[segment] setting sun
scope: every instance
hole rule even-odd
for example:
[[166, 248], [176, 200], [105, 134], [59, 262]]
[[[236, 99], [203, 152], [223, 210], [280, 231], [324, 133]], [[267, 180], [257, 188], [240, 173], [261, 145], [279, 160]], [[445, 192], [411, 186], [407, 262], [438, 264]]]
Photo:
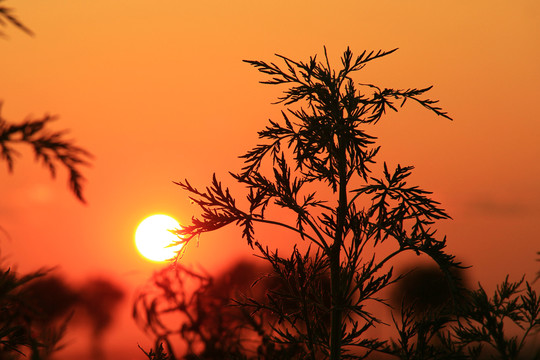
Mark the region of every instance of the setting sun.
[[180, 228], [179, 223], [173, 218], [169, 216], [160, 214], [150, 216], [142, 221], [137, 228], [135, 235], [135, 243], [138, 250], [144, 257], [152, 261], [162, 262], [174, 257], [182, 245], [174, 246], [169, 246], [179, 239], [178, 237], [169, 231]]

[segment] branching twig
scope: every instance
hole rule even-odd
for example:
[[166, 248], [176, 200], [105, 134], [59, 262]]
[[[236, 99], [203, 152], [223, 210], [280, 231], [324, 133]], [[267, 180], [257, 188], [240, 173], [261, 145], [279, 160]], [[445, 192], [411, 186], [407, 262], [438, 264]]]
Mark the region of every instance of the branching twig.
[[32, 147], [36, 160], [42, 162], [49, 170], [52, 177], [56, 177], [56, 169], [59, 164], [65, 168], [69, 174], [69, 186], [75, 195], [81, 202], [85, 202], [82, 191], [84, 178], [79, 167], [89, 165], [88, 161], [92, 156], [89, 152], [78, 146], [74, 145], [72, 141], [64, 139], [65, 135], [65, 131], [50, 132], [46, 126], [56, 118], [46, 115], [40, 119], [29, 119], [19, 124], [10, 124], [0, 115], [0, 157], [6, 161], [9, 171], [13, 172], [15, 157], [20, 154], [14, 147], [19, 144], [26, 144]]

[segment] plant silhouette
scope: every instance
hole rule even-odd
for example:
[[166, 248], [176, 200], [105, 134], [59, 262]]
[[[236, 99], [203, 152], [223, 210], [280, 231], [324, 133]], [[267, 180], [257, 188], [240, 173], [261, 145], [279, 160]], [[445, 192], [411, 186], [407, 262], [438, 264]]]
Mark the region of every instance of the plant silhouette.
[[[51, 327], [45, 326], [50, 320], [34, 307], [29, 306], [30, 297], [26, 295], [28, 284], [44, 284], [48, 286], [56, 286], [56, 290], [64, 289], [61, 282], [55, 281], [53, 277], [46, 280], [38, 279], [47, 274], [49, 270], [42, 270], [24, 275], [20, 275], [8, 268], [2, 267], [0, 286], [0, 305], [1, 309], [0, 332], [0, 352], [5, 359], [14, 359], [24, 353], [25, 349], [29, 350], [33, 359], [44, 359], [59, 349], [58, 344], [66, 330], [68, 318], [57, 327]], [[47, 115], [40, 119], [28, 119], [19, 124], [8, 123], [0, 114], [0, 159], [6, 161], [9, 173], [13, 171], [15, 159], [19, 154], [15, 147], [21, 144], [26, 144], [31, 146], [35, 154], [35, 158], [43, 163], [54, 178], [58, 164], [62, 166], [69, 172], [69, 187], [79, 201], [84, 203], [83, 188], [84, 179], [80, 167], [88, 164], [88, 160], [91, 156], [89, 152], [69, 141], [64, 139], [65, 132], [58, 131], [52, 132], [48, 130], [47, 126], [54, 118]], [[72, 301], [70, 296], [63, 300]], [[55, 317], [53, 312], [48, 315]]]
[[0, 355], [0, 359], [19, 359], [26, 355], [30, 355], [32, 359], [49, 359], [56, 352], [66, 346], [62, 341], [68, 329], [73, 323], [73, 315], [78, 320], [82, 320], [84, 324], [89, 326], [93, 336], [92, 340], [93, 352], [101, 359], [101, 336], [111, 322], [116, 308], [124, 295], [122, 289], [109, 280], [99, 278], [86, 280], [80, 287], [75, 287], [68, 284], [64, 278], [50, 270], [42, 270], [22, 276], [9, 269], [4, 271], [0, 280]]
[[530, 344], [526, 343], [540, 330], [540, 299], [529, 283], [523, 280], [512, 282], [507, 278], [499, 284], [491, 297], [480, 284], [477, 289], [465, 291], [461, 300], [453, 310], [446, 307], [432, 308], [416, 314], [413, 306], [403, 306], [400, 320], [393, 319], [398, 331], [398, 340], [392, 340], [384, 351], [401, 359], [471, 359], [503, 359], [507, 360], [528, 359], [540, 359], [540, 349], [534, 341]]
[[[33, 32], [27, 27], [14, 15], [14, 11], [10, 8], [2, 5], [0, 5], [0, 26], [4, 27], [10, 24], [16, 27], [29, 35], [33, 35]], [[2, 31], [0, 31], [0, 36], [5, 36], [5, 33]], [[0, 0], [0, 3], [2, 3], [6, 0]]]
[[[137, 323], [155, 338], [155, 348], [145, 353], [150, 359], [167, 359], [171, 358], [194, 359], [218, 359], [241, 358], [248, 354], [264, 354], [268, 358], [272, 358], [292, 355], [294, 349], [269, 349], [266, 345], [266, 321], [275, 321], [275, 319], [264, 319], [260, 316], [253, 317], [245, 308], [237, 305], [233, 299], [249, 294], [260, 301], [265, 293], [251, 287], [267, 270], [253, 263], [242, 261], [233, 265], [220, 276], [215, 278], [201, 271], [196, 271], [179, 264], [155, 272], [149, 282], [138, 291], [133, 309], [133, 316]], [[180, 348], [174, 346], [175, 341], [181, 340]], [[263, 279], [266, 288], [271, 284]], [[183, 355], [177, 356], [180, 351]]]
[[[76, 298], [72, 291], [58, 277], [45, 277], [50, 271], [44, 269], [31, 273], [22, 275], [2, 264], [0, 272], [0, 359], [17, 359], [28, 353], [33, 360], [45, 359], [58, 349], [60, 341], [65, 332], [69, 317], [64, 318], [58, 327], [50, 324], [63, 315], [73, 304]], [[36, 160], [41, 161], [55, 178], [58, 164], [69, 172], [69, 187], [79, 201], [84, 203], [83, 188], [84, 178], [81, 171], [81, 166], [88, 165], [92, 154], [65, 138], [66, 131], [51, 131], [46, 127], [56, 118], [47, 115], [37, 119], [28, 119], [18, 124], [10, 123], [1, 116], [2, 102], [0, 102], [0, 159], [6, 162], [10, 174], [14, 168], [15, 159], [19, 154], [15, 147], [24, 143], [33, 149]], [[0, 9], [0, 26], [12, 25], [32, 36], [33, 32], [15, 16], [12, 9], [1, 4]], [[48, 291], [52, 291], [58, 298], [52, 299]], [[0, 230], [9, 236], [6, 231], [0, 226]], [[4, 32], [0, 30], [0, 36], [5, 36]], [[47, 289], [47, 295], [42, 289]]]
[[55, 177], [58, 165], [62, 166], [69, 172], [69, 187], [74, 194], [81, 202], [85, 202], [82, 191], [84, 179], [80, 167], [89, 164], [88, 160], [91, 158], [91, 154], [83, 148], [73, 144], [73, 142], [64, 138], [66, 131], [49, 131], [47, 125], [56, 118], [46, 115], [39, 119], [28, 119], [18, 124], [8, 123], [1, 115], [1, 111], [2, 103], [0, 103], [0, 141], [1, 157], [7, 164], [9, 172], [13, 172], [15, 157], [19, 155], [15, 148], [16, 145], [23, 144], [29, 145], [33, 149], [36, 160], [42, 162], [49, 170], [51, 176]]
[[[398, 90], [355, 82], [352, 77], [369, 63], [391, 54], [395, 51], [364, 52], [355, 57], [349, 48], [342, 55], [340, 69], [333, 69], [325, 49], [322, 62], [316, 56], [303, 63], [278, 54], [283, 66], [262, 61], [245, 61], [270, 78], [262, 83], [286, 87], [278, 102], [286, 106], [280, 122], [272, 120], [258, 135], [262, 142], [242, 156], [245, 164], [240, 173], [232, 173], [233, 178], [247, 189], [247, 208], [237, 205], [236, 197], [214, 176], [210, 186], [201, 191], [186, 180], [176, 183], [190, 194], [192, 201], [200, 207], [202, 214], [176, 232], [186, 243], [206, 232], [231, 224], [240, 225], [244, 239], [272, 266], [274, 274], [288, 287], [270, 293], [264, 301], [250, 299], [241, 304], [256, 314], [268, 312], [280, 320], [271, 326], [269, 338], [273, 343], [300, 348], [304, 358], [360, 358], [383, 349], [384, 342], [366, 337], [366, 332], [382, 321], [368, 309], [371, 302], [384, 302], [378, 295], [380, 291], [400, 278], [393, 275], [391, 261], [406, 251], [426, 255], [435, 261], [448, 279], [452, 279], [451, 269], [461, 265], [445, 252], [446, 238], [438, 239], [432, 227], [435, 221], [450, 218], [437, 202], [430, 198], [430, 193], [406, 182], [414, 167], [397, 165], [392, 169], [385, 161], [380, 170], [382, 177], [372, 176], [380, 147], [376, 145], [376, 138], [368, 132], [388, 110], [396, 111], [409, 100], [446, 119], [451, 119], [434, 101], [424, 96], [432, 87]], [[255, 237], [256, 224], [268, 224], [288, 230], [309, 246], [305, 252], [296, 247], [287, 257]], [[269, 218], [267, 209], [274, 206], [290, 213], [279, 218]], [[379, 246], [393, 241], [393, 249], [387, 252]], [[329, 291], [324, 286], [324, 279], [330, 277]], [[285, 304], [297, 304], [294, 310]]]

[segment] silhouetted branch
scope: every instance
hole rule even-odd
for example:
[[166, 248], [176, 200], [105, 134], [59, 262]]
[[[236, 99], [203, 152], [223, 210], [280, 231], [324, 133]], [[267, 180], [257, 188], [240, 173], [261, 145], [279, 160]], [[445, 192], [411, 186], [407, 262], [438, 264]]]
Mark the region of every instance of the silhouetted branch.
[[[29, 35], [34, 35], [32, 31], [21, 22], [13, 13], [13, 9], [0, 5], [0, 26], [4, 27], [8, 24], [11, 24], [18, 28]], [[0, 31], [0, 36], [5, 36], [4, 32]], [[6, 1], [4, 0], [0, 0], [0, 3]]]
[[[14, 166], [14, 158], [20, 154], [14, 147], [19, 144], [26, 144], [32, 147], [36, 160], [41, 162], [48, 168], [53, 179], [56, 175], [56, 169], [59, 163], [69, 172], [69, 186], [75, 195], [81, 202], [85, 202], [82, 192], [84, 178], [79, 167], [89, 165], [88, 159], [92, 157], [90, 153], [81, 147], [74, 145], [72, 141], [64, 139], [66, 131], [60, 131], [52, 132], [47, 129], [47, 125], [56, 118], [46, 115], [40, 119], [28, 119], [19, 124], [9, 124], [0, 114], [0, 142], [1, 158], [7, 162], [8, 170], [12, 173]], [[0, 113], [2, 104], [0, 102]]]

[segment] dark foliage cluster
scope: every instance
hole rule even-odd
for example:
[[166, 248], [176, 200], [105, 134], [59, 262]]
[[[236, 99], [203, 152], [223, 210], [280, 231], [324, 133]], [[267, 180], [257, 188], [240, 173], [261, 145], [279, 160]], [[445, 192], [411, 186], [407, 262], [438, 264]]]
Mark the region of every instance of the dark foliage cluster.
[[48, 270], [41, 270], [24, 275], [20, 275], [10, 269], [2, 271], [0, 282], [0, 359], [21, 359], [29, 356], [34, 360], [47, 359], [55, 352], [62, 349], [64, 345], [61, 341], [65, 334], [71, 315], [70, 311], [76, 300], [76, 296], [60, 279], [47, 277]]
[[[508, 275], [505, 280], [498, 285], [492, 296], [489, 296], [481, 285], [475, 290], [468, 293], [464, 304], [458, 313], [457, 324], [452, 326], [452, 333], [455, 337], [454, 343], [459, 347], [459, 351], [465, 350], [474, 359], [479, 358], [487, 352], [494, 352], [496, 357], [504, 359], [516, 359], [524, 353], [526, 342], [529, 336], [540, 330], [540, 298], [529, 282], [524, 281], [524, 277], [520, 281], [510, 282]], [[527, 353], [527, 357], [540, 359], [540, 349], [536, 348], [534, 353]], [[511, 324], [520, 330], [518, 335], [512, 335]]]
[[[251, 263], [239, 263], [217, 278], [182, 267], [169, 267], [157, 272], [149, 285], [141, 290], [134, 307], [134, 315], [140, 325], [154, 335], [155, 347], [144, 352], [149, 359], [158, 360], [191, 359], [302, 359], [307, 355], [294, 334], [308, 328], [324, 332], [329, 326], [329, 318], [319, 309], [313, 306], [312, 298], [321, 297], [324, 304], [330, 305], [329, 275], [312, 270], [314, 257], [302, 255], [296, 249], [290, 259], [274, 258], [273, 269], [261, 269]], [[529, 342], [540, 333], [540, 300], [530, 284], [523, 280], [511, 282], [506, 279], [489, 297], [481, 285], [473, 291], [462, 287], [457, 305], [450, 296], [452, 290], [445, 281], [441, 269], [431, 266], [419, 266], [406, 275], [397, 285], [390, 298], [394, 308], [400, 310], [392, 315], [397, 337], [363, 340], [371, 346], [377, 345], [378, 352], [369, 354], [368, 359], [436, 360], [516, 359], [529, 360], [540, 359], [540, 349]], [[255, 317], [252, 310], [258, 306], [265, 296], [267, 300], [263, 305], [267, 316], [262, 318], [260, 308]], [[304, 278], [309, 273], [319, 273], [319, 277]], [[297, 303], [298, 297], [304, 298], [304, 303]], [[316, 358], [328, 358], [322, 354], [317, 354]], [[269, 271], [267, 276], [256, 275]], [[307, 286], [308, 281], [318, 286]], [[304, 269], [297, 274], [295, 268]], [[460, 271], [459, 278], [465, 277]]]
[[44, 359], [62, 347], [60, 341], [65, 332], [68, 318], [64, 319], [59, 326], [51, 326], [49, 321], [51, 315], [41, 312], [41, 308], [36, 307], [34, 299], [26, 294], [24, 290], [29, 283], [44, 276], [46, 272], [40, 271], [21, 276], [8, 269], [2, 271], [0, 279], [0, 359], [17, 359], [29, 351], [32, 359]]
[[22, 359], [29, 356], [34, 360], [48, 359], [57, 351], [65, 346], [64, 335], [74, 319], [82, 319], [89, 324], [93, 335], [93, 347], [96, 353], [100, 352], [100, 337], [112, 321], [115, 310], [124, 296], [123, 291], [116, 285], [108, 280], [99, 278], [89, 279], [79, 287], [68, 285], [64, 278], [55, 274], [50, 270], [42, 270], [24, 275], [17, 274], [14, 270], [8, 269], [3, 271], [0, 281], [0, 359]]
[[193, 270], [179, 264], [165, 268], [155, 273], [148, 284], [139, 290], [134, 303], [133, 316], [137, 323], [155, 338], [155, 347], [147, 352], [143, 350], [149, 359], [234, 359], [263, 358], [267, 359], [294, 358], [298, 349], [292, 346], [284, 346], [274, 343], [268, 336], [268, 331], [278, 319], [251, 314], [246, 307], [240, 306], [236, 300], [250, 293], [255, 298], [260, 299], [265, 295], [251, 288], [252, 283], [260, 281], [267, 286], [274, 287], [267, 279], [260, 279], [263, 270], [251, 263], [239, 262], [218, 278], [214, 278], [202, 272]]
[[491, 297], [480, 284], [477, 289], [465, 291], [462, 295], [463, 300], [454, 308], [432, 308], [425, 312], [415, 311], [413, 307], [403, 307], [400, 320], [393, 319], [399, 335], [384, 351], [403, 359], [465, 359], [469, 360], [476, 359], [540, 359], [540, 348], [533, 342], [527, 346], [527, 342], [539, 334], [540, 328], [540, 300], [535, 290], [523, 279], [511, 283], [507, 278], [496, 289]]

